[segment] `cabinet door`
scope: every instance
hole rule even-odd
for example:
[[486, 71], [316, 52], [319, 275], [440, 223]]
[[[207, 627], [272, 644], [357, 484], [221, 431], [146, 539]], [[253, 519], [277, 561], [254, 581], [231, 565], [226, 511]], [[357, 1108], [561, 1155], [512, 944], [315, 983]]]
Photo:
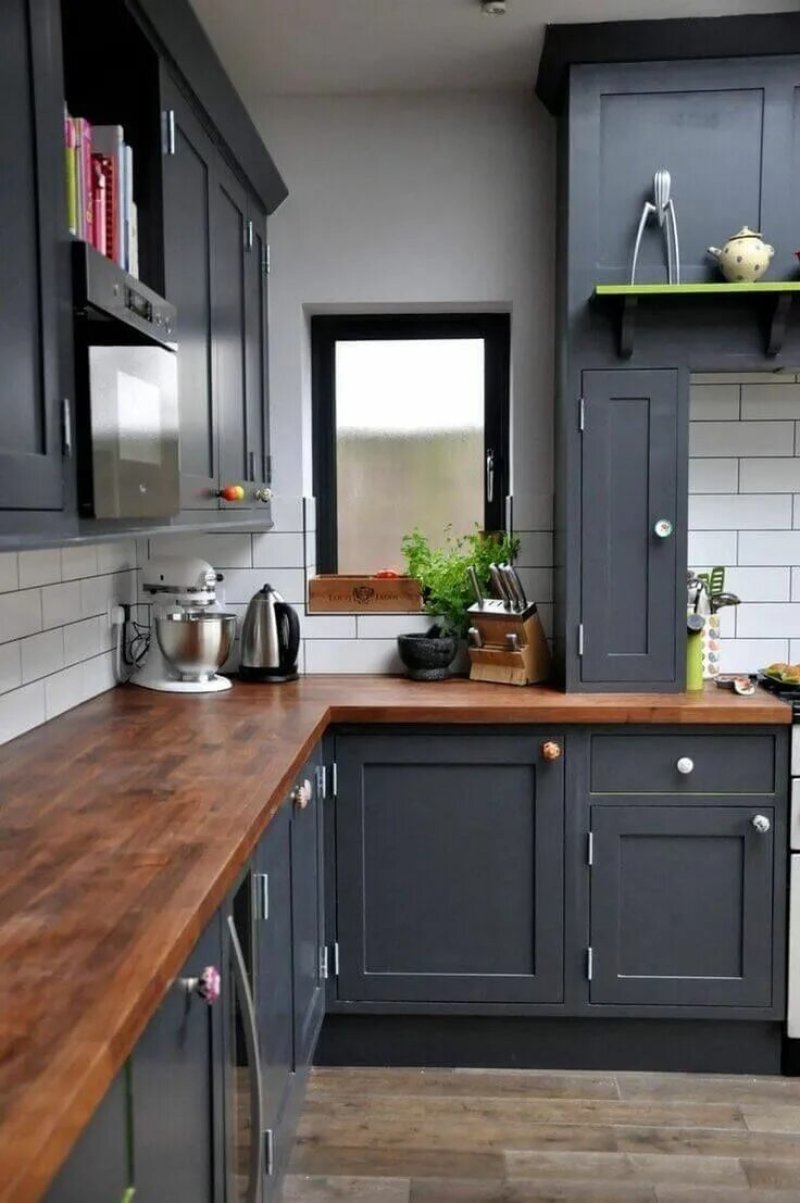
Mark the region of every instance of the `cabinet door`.
[[161, 83], [166, 135], [175, 148], [163, 158], [165, 295], [178, 309], [178, 376], [180, 427], [181, 509], [216, 508], [218, 483], [216, 411], [212, 372], [211, 244], [211, 206], [213, 173], [216, 151], [186, 99], [162, 67]]
[[773, 944], [774, 808], [758, 806], [758, 813], [768, 820], [771, 828], [763, 833], [754, 826], [755, 808], [707, 804], [701, 806], [663, 805], [605, 805], [592, 807], [593, 857], [591, 888], [592, 1003], [709, 1006], [770, 1006], [772, 1002]]
[[306, 765], [299, 783], [306, 793], [310, 786], [310, 800], [304, 806], [302, 798], [293, 803], [291, 830], [292, 919], [294, 976], [294, 1063], [296, 1068], [304, 1068], [311, 1063], [325, 1008], [324, 984], [321, 974], [321, 954], [324, 941], [324, 920], [322, 858], [322, 798], [317, 795], [315, 774], [316, 764], [312, 762]]
[[[680, 678], [677, 661], [677, 537], [678, 373], [666, 370], [592, 371], [583, 373], [584, 425], [582, 440], [581, 618], [583, 627], [581, 678], [585, 683], [677, 684]], [[661, 538], [654, 529], [658, 520], [667, 520], [673, 529]]]
[[[247, 239], [247, 198], [245, 189], [222, 161], [218, 158], [213, 193], [212, 243], [214, 362], [214, 387], [217, 400], [220, 485], [241, 484], [249, 480], [248, 447], [248, 410], [246, 386], [246, 350], [247, 338], [246, 315], [245, 246]], [[248, 503], [220, 501], [219, 505], [224, 508], [230, 505], [241, 508]]]
[[268, 297], [267, 278], [266, 213], [251, 201], [249, 211], [247, 245], [245, 256], [246, 351], [247, 476], [256, 489], [266, 487], [270, 479], [269, 436], [268, 365], [267, 357], [268, 341]]
[[126, 1070], [122, 1069], [116, 1077], [45, 1197], [46, 1203], [121, 1203], [129, 1182], [128, 1115]]
[[208, 965], [223, 971], [222, 921], [218, 914], [203, 934], [183, 970], [137, 1044], [132, 1055], [133, 1101], [134, 1175], [137, 1203], [211, 1203], [219, 1197], [223, 1175], [222, 1102], [223, 1081], [222, 1008], [219, 1002], [210, 1005], [185, 988], [185, 979], [197, 978]]
[[63, 94], [58, 0], [11, 0], [3, 6], [3, 28], [0, 40], [0, 105], [7, 118], [0, 126], [0, 160], [3, 164], [0, 205], [3, 250], [0, 266], [0, 508], [27, 510], [60, 510], [63, 506], [63, 470], [60, 419], [61, 408], [59, 320], [69, 320], [68, 238], [64, 179]]
[[285, 804], [273, 818], [257, 850], [255, 863], [258, 876], [255, 880], [256, 918], [255, 932], [256, 952], [256, 974], [255, 993], [261, 1060], [265, 1127], [273, 1132], [273, 1143], [286, 1104], [293, 1066], [291, 868], [290, 808]]
[[407, 1002], [554, 1002], [562, 997], [563, 921], [563, 761], [545, 762], [540, 756], [541, 737], [535, 733], [493, 734], [434, 733], [422, 735], [347, 735], [336, 738], [338, 789], [336, 807], [337, 863], [337, 936], [340, 948], [338, 992], [341, 999]]

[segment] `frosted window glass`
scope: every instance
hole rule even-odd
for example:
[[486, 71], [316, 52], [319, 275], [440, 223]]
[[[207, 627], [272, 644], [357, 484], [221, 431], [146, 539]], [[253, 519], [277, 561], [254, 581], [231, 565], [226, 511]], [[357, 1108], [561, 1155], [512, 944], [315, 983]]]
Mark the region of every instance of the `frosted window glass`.
[[338, 531], [338, 572], [364, 572], [403, 567], [400, 546], [402, 536], [418, 525], [435, 542], [442, 543], [444, 528], [450, 524], [459, 535], [483, 524], [484, 440], [484, 339], [447, 339], [339, 341], [336, 345], [336, 443]]

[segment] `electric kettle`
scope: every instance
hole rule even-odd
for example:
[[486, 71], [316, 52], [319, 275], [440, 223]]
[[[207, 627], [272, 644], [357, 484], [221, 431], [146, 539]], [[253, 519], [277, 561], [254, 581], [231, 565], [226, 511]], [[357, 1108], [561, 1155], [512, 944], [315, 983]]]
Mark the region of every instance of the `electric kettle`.
[[297, 613], [269, 584], [265, 584], [250, 600], [242, 626], [240, 641], [240, 660], [239, 675], [243, 680], [279, 683], [298, 679], [297, 660], [300, 638], [300, 623]]

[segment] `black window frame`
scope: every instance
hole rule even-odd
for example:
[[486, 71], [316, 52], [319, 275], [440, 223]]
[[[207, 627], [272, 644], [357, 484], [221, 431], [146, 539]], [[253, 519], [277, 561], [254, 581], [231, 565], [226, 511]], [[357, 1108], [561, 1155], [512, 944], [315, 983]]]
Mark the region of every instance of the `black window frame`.
[[[463, 313], [391, 313], [376, 315], [313, 315], [311, 321], [313, 486], [317, 504], [317, 572], [334, 574], [338, 569], [338, 537], [336, 445], [335, 348], [339, 341], [447, 339], [452, 338], [483, 338], [485, 345], [484, 372], [484, 529], [497, 532], [505, 527], [505, 504], [509, 483], [510, 339], [510, 314], [497, 312], [467, 312]], [[493, 500], [488, 500], [488, 457], [491, 450], [494, 459]]]

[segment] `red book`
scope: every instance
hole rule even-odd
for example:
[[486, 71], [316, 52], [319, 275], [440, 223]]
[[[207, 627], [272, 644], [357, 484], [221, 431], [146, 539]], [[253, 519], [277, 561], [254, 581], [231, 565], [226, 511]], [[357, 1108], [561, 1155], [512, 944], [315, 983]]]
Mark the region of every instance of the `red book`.
[[116, 263], [118, 254], [117, 236], [118, 228], [118, 184], [117, 163], [115, 159], [107, 155], [93, 152], [92, 159], [100, 165], [104, 178], [104, 216], [105, 242], [102, 252]]
[[92, 176], [92, 245], [103, 255], [107, 255], [107, 190], [106, 177], [103, 165], [103, 156], [92, 154], [91, 160]]
[[91, 164], [92, 140], [92, 128], [89, 122], [84, 118], [75, 118], [79, 156], [78, 168], [82, 187], [79, 185], [79, 197], [82, 202], [82, 208], [79, 220], [79, 235], [85, 241], [93, 245], [92, 169]]

